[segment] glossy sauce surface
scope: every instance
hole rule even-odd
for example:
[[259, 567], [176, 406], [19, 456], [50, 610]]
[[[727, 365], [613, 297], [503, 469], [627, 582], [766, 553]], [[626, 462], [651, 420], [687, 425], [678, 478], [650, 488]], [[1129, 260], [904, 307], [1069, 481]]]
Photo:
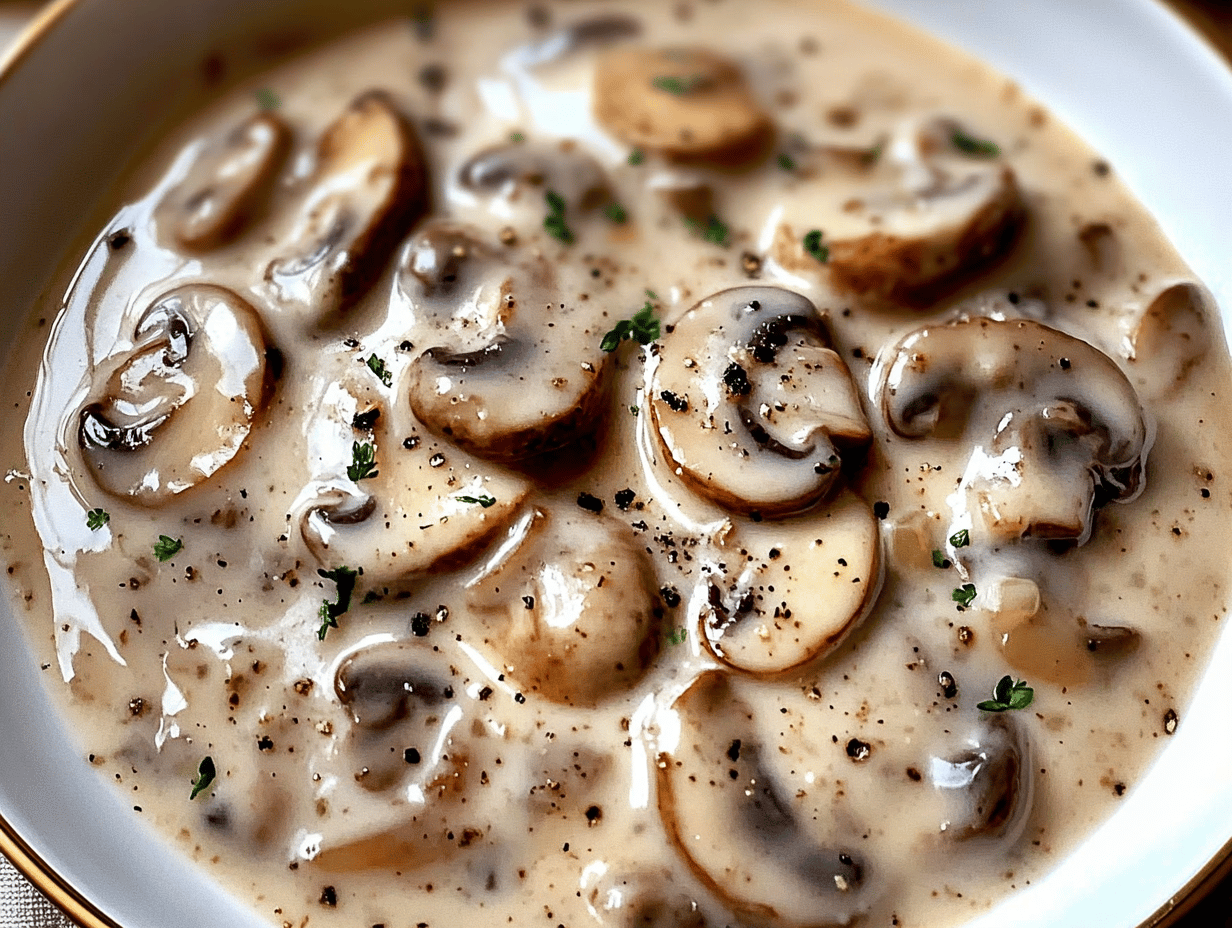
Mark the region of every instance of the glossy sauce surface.
[[[50, 683], [93, 763], [167, 833], [276, 924], [338, 924], [958, 924], [1039, 875], [1109, 814], [1171, 733], [1225, 611], [1223, 398], [1229, 369], [1213, 306], [1108, 167], [1007, 82], [957, 54], [846, 6], [725, 2], [681, 6], [458, 4], [344, 39], [216, 103], [156, 153], [88, 254], [73, 257], [23, 432], [9, 416], [7, 496], [34, 524], [5, 527], [6, 555]], [[601, 350], [605, 334], [646, 307], [662, 327], [651, 345]], [[1034, 688], [1031, 706], [999, 715], [975, 708], [1006, 673]], [[191, 802], [192, 781], [208, 755], [218, 777]], [[14, 365], [9, 395], [22, 396], [36, 376]], [[160, 535], [183, 545], [159, 561]], [[692, 102], [723, 117], [693, 121]]]

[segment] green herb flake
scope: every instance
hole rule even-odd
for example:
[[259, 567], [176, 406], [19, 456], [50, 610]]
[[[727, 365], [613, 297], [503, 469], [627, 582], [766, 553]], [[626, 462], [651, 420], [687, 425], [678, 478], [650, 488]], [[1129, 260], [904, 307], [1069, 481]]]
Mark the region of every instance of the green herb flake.
[[991, 712], [1000, 712], [1024, 709], [1031, 705], [1034, 695], [1034, 690], [1024, 681], [1015, 681], [1011, 676], [1007, 675], [999, 680], [993, 691], [993, 699], [982, 701], [977, 704], [977, 708]]
[[729, 227], [715, 215], [711, 215], [704, 225], [692, 217], [685, 217], [684, 221], [692, 232], [700, 236], [704, 240], [725, 247], [729, 244]]
[[321, 623], [318, 633], [318, 639], [324, 641], [329, 628], [338, 628], [337, 618], [349, 610], [359, 571], [345, 566], [328, 570], [318, 569], [318, 574], [324, 578], [333, 581], [336, 585], [336, 601], [323, 600], [318, 612]]
[[543, 220], [543, 227], [548, 234], [566, 244], [572, 244], [575, 240], [575, 235], [567, 224], [565, 219], [566, 205], [564, 199], [554, 191], [549, 190], [544, 194], [549, 213]]
[[951, 598], [953, 602], [957, 603], [960, 610], [964, 609], [970, 606], [977, 594], [976, 588], [972, 583], [967, 583], [958, 588], [953, 590], [951, 594]]
[[821, 263], [827, 263], [830, 256], [829, 248], [822, 243], [823, 234], [821, 230], [814, 229], [805, 234], [802, 244], [805, 251], [811, 256]]
[[87, 513], [86, 520], [87, 527], [94, 532], [110, 522], [110, 514], [106, 511], [100, 508], [94, 508]]
[[639, 166], [645, 162], [645, 153], [639, 148], [635, 148], [628, 154], [627, 163], [631, 166]]
[[932, 562], [935, 567], [941, 569], [947, 569], [952, 566], [951, 562], [945, 555], [943, 551], [934, 549], [932, 552]]
[[795, 160], [791, 156], [786, 153], [780, 153], [777, 158], [777, 164], [782, 170], [790, 172], [796, 170], [797, 164]]
[[995, 158], [1001, 155], [1000, 147], [993, 142], [974, 137], [959, 129], [955, 129], [951, 136], [951, 142], [953, 146], [963, 153], [973, 157], [986, 158]]
[[281, 105], [281, 99], [271, 88], [260, 88], [254, 93], [259, 110], [268, 111], [276, 109]]
[[384, 360], [372, 353], [366, 363], [368, 367], [386, 387], [392, 387], [392, 374], [387, 368]]
[[637, 416], [640, 414], [640, 410], [639, 406], [635, 405], [631, 405], [628, 407], [630, 412], [633, 416]]
[[347, 467], [347, 477], [355, 482], [363, 479], [374, 478], [379, 475], [375, 462], [375, 445], [368, 443], [354, 442], [352, 451], [353, 455], [352, 463]]
[[171, 537], [166, 535], [160, 534], [159, 538], [153, 548], [153, 552], [156, 558], [161, 562], [165, 562], [169, 560], [183, 548], [183, 543], [181, 539]]
[[666, 75], [653, 78], [651, 84], [656, 89], [677, 96], [682, 96], [690, 94], [706, 86], [710, 82], [704, 75], [697, 75], [683, 76], [677, 75]]
[[680, 627], [671, 630], [668, 634], [667, 639], [671, 645], [676, 645], [683, 644], [687, 639], [687, 631], [684, 627]]
[[486, 509], [494, 505], [497, 501], [494, 497], [485, 494], [478, 497], [474, 497], [467, 495], [455, 497], [459, 502], [471, 504], [477, 504]]
[[197, 776], [192, 783], [192, 790], [190, 794], [190, 801], [195, 800], [199, 794], [209, 788], [216, 777], [216, 768], [211, 756], [206, 755], [199, 763]]
[[642, 308], [630, 319], [620, 320], [613, 329], [604, 335], [600, 347], [605, 352], [613, 352], [623, 340], [633, 338], [641, 345], [647, 345], [659, 338], [661, 333], [660, 322], [654, 315], [654, 308], [651, 302], [647, 301]]
[[949, 539], [950, 544], [956, 549], [965, 547], [970, 544], [970, 537], [969, 530], [964, 528], [951, 535]]
[[620, 204], [616, 202], [611, 202], [604, 210], [604, 215], [612, 222], [616, 224], [622, 224], [626, 223], [629, 217], [626, 209]]
[[527, 137], [521, 132], [515, 131], [510, 133], [509, 137], [510, 143], [521, 143], [525, 141]]

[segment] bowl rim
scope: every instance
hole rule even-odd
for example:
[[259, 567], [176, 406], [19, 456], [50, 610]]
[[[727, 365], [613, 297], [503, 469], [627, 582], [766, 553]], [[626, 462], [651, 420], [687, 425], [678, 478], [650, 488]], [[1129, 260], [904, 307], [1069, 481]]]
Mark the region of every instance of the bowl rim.
[[[77, 928], [125, 928], [110, 917], [48, 862], [31, 841], [24, 838], [0, 808], [0, 853]], [[1232, 873], [1232, 840], [1232, 835], [1200, 870], [1136, 928], [1171, 928], [1197, 905], [1215, 885]], [[0, 52], [0, 92], [23, 64], [68, 17], [85, 4], [87, 0], [48, 0], [23, 28], [11, 44]], [[1200, 15], [1170, 0], [1142, 0], [1168, 16], [1232, 74], [1232, 52], [1221, 47]], [[851, 0], [857, 5], [880, 9], [882, 0]], [[942, 37], [942, 41], [960, 47], [955, 40]]]

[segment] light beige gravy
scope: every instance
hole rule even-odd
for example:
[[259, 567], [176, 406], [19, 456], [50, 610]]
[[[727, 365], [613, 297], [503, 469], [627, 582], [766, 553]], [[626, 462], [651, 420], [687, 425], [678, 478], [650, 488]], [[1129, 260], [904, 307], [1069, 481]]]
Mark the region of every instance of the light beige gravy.
[[[291, 925], [939, 925], [960, 924], [1048, 870], [1118, 806], [1172, 731], [1225, 612], [1226, 441], [1218, 424], [1229, 368], [1213, 306], [1105, 164], [1002, 78], [937, 44], [840, 4], [724, 3], [447, 4], [428, 22], [397, 22], [344, 39], [220, 101], [165, 143], [85, 258], [73, 257], [22, 437], [8, 416], [6, 501], [34, 518], [7, 521], [3, 545], [37, 656], [90, 761], [165, 832], [275, 923]], [[245, 220], [231, 226], [201, 208], [194, 173], [271, 92], [288, 138], [258, 121], [228, 171]], [[306, 257], [334, 229], [358, 256], [357, 227], [381, 214], [371, 270], [339, 282]], [[598, 349], [604, 334], [648, 302], [664, 328], [654, 345]], [[975, 707], [1007, 673], [1035, 688], [1031, 707], [997, 716]], [[348, 610], [318, 637], [338, 567], [363, 568]], [[570, 26], [617, 14], [632, 19], [575, 48], [562, 41]], [[546, 234], [547, 190], [562, 196], [571, 244]], [[107, 450], [125, 420], [152, 431], [141, 450]], [[543, 177], [501, 182], [494, 146]], [[622, 102], [589, 97], [600, 55]], [[376, 475], [348, 477], [356, 443], [373, 446]], [[189, 787], [207, 755], [219, 776], [195, 801]], [[721, 56], [638, 57], [630, 51], [682, 46]], [[688, 122], [694, 97], [722, 108], [719, 121]], [[8, 395], [24, 397], [35, 374], [15, 365]], [[184, 543], [165, 563], [152, 554], [160, 534]], [[825, 265], [802, 245], [813, 228], [831, 253]], [[19, 354], [36, 357], [47, 329], [35, 327]], [[682, 88], [652, 83], [680, 61]], [[951, 599], [967, 583], [976, 591], [968, 609]], [[95, 506], [111, 515], [104, 528], [86, 526]]]

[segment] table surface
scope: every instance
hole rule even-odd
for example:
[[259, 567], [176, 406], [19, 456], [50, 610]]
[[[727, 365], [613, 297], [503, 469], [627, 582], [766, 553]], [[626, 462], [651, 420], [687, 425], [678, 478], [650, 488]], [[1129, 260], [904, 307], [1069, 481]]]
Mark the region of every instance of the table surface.
[[[23, 878], [8, 860], [0, 855], [0, 928], [73, 928], [63, 915]], [[1232, 59], [1232, 4], [1221, 0], [1168, 0], [1175, 6], [1219, 48]], [[1232, 928], [1232, 874], [1224, 880], [1178, 924], [1175, 928]], [[0, 49], [6, 47], [19, 31], [22, 25], [41, 5], [29, 0], [0, 0]]]

